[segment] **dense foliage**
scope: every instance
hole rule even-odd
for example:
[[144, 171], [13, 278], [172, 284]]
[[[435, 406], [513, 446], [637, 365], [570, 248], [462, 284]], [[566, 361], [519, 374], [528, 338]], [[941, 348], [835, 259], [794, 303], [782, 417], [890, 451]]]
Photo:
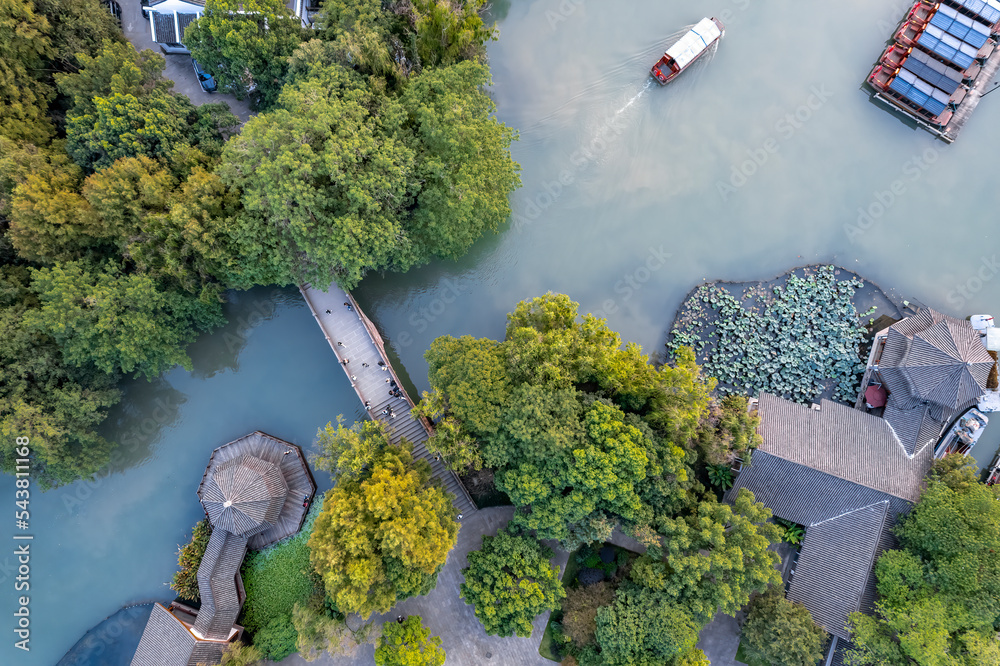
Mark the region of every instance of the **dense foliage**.
[[322, 603], [322, 595], [316, 595], [308, 603], [296, 602], [292, 612], [292, 621], [296, 634], [295, 649], [304, 660], [312, 662], [325, 653], [332, 657], [353, 656], [363, 644], [373, 642], [377, 636], [377, 626], [370, 624], [362, 626], [357, 633], [348, 628], [343, 614], [329, 612], [328, 604]]
[[383, 625], [382, 634], [375, 653], [375, 666], [443, 666], [446, 658], [445, 651], [440, 647], [441, 638], [430, 635], [430, 631], [422, 625], [420, 616], [409, 616], [401, 622], [387, 622]]
[[193, 56], [216, 80], [221, 90], [232, 93], [240, 100], [249, 95], [255, 108], [267, 108], [274, 104], [280, 92], [288, 67], [288, 58], [303, 39], [305, 33], [298, 18], [282, 0], [206, 0], [203, 14], [185, 29], [184, 42]]
[[[316, 461], [318, 468], [333, 471], [338, 485], [327, 493], [323, 510], [318, 517], [309, 544], [313, 566], [322, 577], [326, 592], [341, 612], [362, 614], [366, 619], [374, 612], [386, 612], [396, 601], [428, 593], [436, 584], [437, 575], [456, 542], [459, 526], [455, 519], [452, 498], [432, 475], [427, 461], [414, 460], [409, 443], [404, 440], [399, 447], [390, 443], [384, 423], [369, 421], [351, 431], [340, 425], [335, 432], [330, 425], [320, 435], [326, 449], [325, 455]], [[350, 464], [361, 459], [367, 461], [358, 465]]]
[[918, 666], [1000, 664], [1000, 648], [994, 635], [1000, 614], [1000, 489], [979, 483], [974, 460], [955, 455], [936, 462], [919, 502], [897, 527], [901, 549], [884, 553], [875, 565], [879, 597], [876, 617], [856, 613], [851, 616], [852, 639], [856, 647], [848, 658], [856, 666], [878, 665], [895, 666]]
[[540, 613], [553, 610], [565, 595], [559, 576], [559, 569], [548, 562], [554, 552], [531, 537], [515, 535], [508, 531], [499, 531], [496, 536], [483, 536], [482, 549], [468, 553], [468, 568], [461, 570], [465, 581], [460, 585], [461, 596], [467, 603], [474, 606], [476, 615], [489, 635], [530, 637], [533, 629], [532, 621]]
[[[487, 229], [495, 229], [510, 214], [506, 196], [520, 182], [508, 149], [514, 134], [493, 118], [483, 44], [496, 33], [479, 18], [482, 1], [385, 3], [362, 0], [330, 1], [323, 29], [308, 32], [280, 1], [209, 0], [202, 17], [188, 27], [185, 41], [222, 86], [273, 112], [255, 118], [235, 144], [241, 124], [224, 103], [195, 106], [162, 77], [165, 59], [149, 50], [138, 52], [124, 40], [115, 18], [96, 0], [3, 0], [0, 4], [0, 268], [3, 371], [0, 375], [0, 433], [31, 437], [35, 457], [31, 470], [48, 486], [92, 474], [108, 463], [112, 447], [95, 429], [119, 398], [115, 385], [125, 374], [151, 378], [176, 365], [192, 367], [185, 348], [197, 335], [222, 323], [221, 302], [225, 289], [300, 282], [356, 284], [369, 269], [403, 270], [436, 257], [457, 257]], [[0, 468], [10, 471], [12, 459], [6, 443], [0, 453]], [[372, 66], [396, 48], [387, 68]], [[304, 35], [323, 37], [303, 44]]]
[[567, 296], [551, 294], [520, 303], [509, 318], [504, 342], [446, 336], [435, 340], [426, 355], [430, 366], [429, 379], [434, 392], [426, 393], [416, 412], [442, 420], [446, 427], [428, 442], [428, 449], [440, 451], [451, 460], [495, 468], [496, 485], [522, 510], [515, 514], [514, 525], [536, 531], [538, 538], [558, 538], [570, 549], [581, 543], [606, 540], [617, 520], [630, 525], [657, 525], [683, 507], [692, 484], [685, 447], [707, 408], [713, 383], [702, 379], [689, 351], [678, 354], [676, 366], [653, 367], [634, 343], [621, 348], [621, 338], [591, 314], [578, 319], [577, 306]]
[[833, 385], [836, 399], [853, 402], [857, 394], [859, 378], [865, 367], [858, 360], [859, 346], [866, 332], [858, 319], [871, 313], [858, 314], [852, 299], [864, 283], [858, 278], [840, 279], [834, 266], [825, 266], [815, 270], [807, 269], [804, 276], [790, 275], [785, 283], [767, 291], [759, 285], [750, 288], [738, 297], [725, 287], [715, 283], [702, 285], [684, 305], [667, 346], [671, 351], [683, 345], [696, 347], [699, 356], [705, 359], [704, 370], [720, 380], [720, 391], [753, 395], [765, 391], [801, 402], [813, 401], [828, 385]]
[[601, 608], [597, 614], [596, 638], [601, 648], [601, 657], [607, 666], [651, 666], [670, 663], [693, 649], [701, 626], [682, 606], [676, 606], [668, 595], [638, 586], [625, 586], [618, 591], [612, 604]]
[[254, 642], [269, 659], [279, 660], [295, 651], [297, 634], [292, 623], [292, 611], [297, 603], [306, 604], [320, 588], [319, 582], [312, 570], [308, 542], [323, 504], [321, 497], [310, 509], [302, 528], [297, 534], [264, 550], [248, 552], [241, 567], [241, 572], [247, 596], [239, 620], [254, 636]]
[[615, 597], [615, 591], [609, 582], [599, 582], [588, 586], [583, 585], [566, 590], [566, 599], [561, 603], [562, 617], [562, 629], [565, 635], [570, 638], [577, 647], [581, 648], [593, 642], [595, 638], [597, 612], [601, 607], [610, 605]]
[[435, 257], [457, 258], [487, 229], [493, 230], [511, 214], [507, 196], [518, 184], [517, 168], [508, 155], [513, 133], [491, 116], [495, 106], [482, 90], [490, 78], [484, 64], [465, 62], [415, 75], [401, 95], [387, 97], [379, 87], [333, 59], [316, 46], [298, 53], [296, 72], [279, 97], [275, 110], [249, 120], [240, 136], [227, 143], [220, 173], [227, 184], [241, 191], [244, 208], [266, 222], [261, 232], [270, 238], [269, 244], [288, 248], [297, 257], [296, 278], [325, 285], [333, 275], [342, 286], [353, 288], [370, 269], [405, 270]]
[[742, 628], [741, 641], [745, 654], [759, 664], [770, 666], [814, 666], [822, 658], [826, 635], [824, 630], [815, 624], [810, 613], [803, 605], [786, 600], [781, 586], [776, 586], [757, 596], [751, 602], [747, 619]]
[[211, 526], [207, 519], [198, 522], [192, 529], [192, 540], [178, 550], [178, 559], [179, 571], [175, 573], [170, 586], [183, 600], [200, 601], [200, 593], [197, 578], [198, 569], [208, 544], [211, 534]]

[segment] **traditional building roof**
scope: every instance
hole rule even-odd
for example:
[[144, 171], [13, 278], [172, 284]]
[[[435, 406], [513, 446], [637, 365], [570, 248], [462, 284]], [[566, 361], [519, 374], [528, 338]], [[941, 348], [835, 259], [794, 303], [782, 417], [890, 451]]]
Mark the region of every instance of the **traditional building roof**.
[[911, 457], [889, 423], [882, 418], [824, 399], [817, 410], [763, 392], [759, 398], [760, 431], [763, 441], [760, 450], [827, 474], [913, 502], [918, 499], [922, 479], [932, 461], [933, 451], [928, 448]]
[[820, 471], [798, 463], [792, 462], [758, 449], [752, 455], [750, 466], [744, 465], [733, 486], [726, 494], [726, 501], [731, 502], [742, 487], [754, 493], [755, 499], [770, 509], [776, 517], [791, 521], [808, 527], [834, 519], [863, 507], [883, 503], [889, 505], [892, 516], [909, 511], [910, 504], [904, 499]]
[[236, 579], [247, 548], [247, 539], [217, 527], [213, 531], [198, 571], [197, 577], [201, 599], [201, 606], [193, 627], [200, 637], [213, 640], [226, 640], [231, 632], [242, 605]]
[[225, 645], [217, 642], [199, 640], [184, 623], [158, 602], [153, 607], [152, 611], [131, 664], [135, 666], [195, 666], [199, 663], [215, 664], [220, 663]]
[[801, 603], [809, 609], [815, 622], [831, 634], [848, 640], [850, 635], [846, 628], [849, 615], [863, 609], [869, 584], [874, 587], [873, 563], [878, 555], [883, 533], [889, 527], [889, 501], [885, 501], [864, 507], [809, 527], [804, 538], [801, 552], [787, 594], [789, 601]]
[[214, 468], [199, 489], [198, 494], [213, 527], [246, 537], [262, 532], [276, 524], [288, 492], [288, 487], [277, 465], [245, 453], [223, 462]]

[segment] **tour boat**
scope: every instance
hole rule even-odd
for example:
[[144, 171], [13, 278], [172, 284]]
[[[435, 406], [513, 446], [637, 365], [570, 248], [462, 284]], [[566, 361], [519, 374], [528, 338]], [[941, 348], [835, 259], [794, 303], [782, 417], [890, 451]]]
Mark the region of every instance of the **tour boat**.
[[682, 37], [678, 41], [668, 48], [664, 55], [651, 69], [651, 74], [660, 85], [664, 85], [670, 82], [707, 51], [724, 35], [725, 29], [722, 22], [714, 18], [703, 18]]
[[972, 408], [965, 413], [949, 430], [940, 441], [936, 449], [934, 457], [938, 459], [950, 454], [968, 455], [979, 439], [988, 423], [988, 418], [976, 408]]

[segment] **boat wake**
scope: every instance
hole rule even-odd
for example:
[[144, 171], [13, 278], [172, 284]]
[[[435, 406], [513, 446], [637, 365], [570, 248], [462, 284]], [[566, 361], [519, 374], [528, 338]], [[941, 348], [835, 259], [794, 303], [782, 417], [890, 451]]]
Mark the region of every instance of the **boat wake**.
[[651, 79], [646, 82], [644, 87], [621, 108], [616, 111], [615, 115], [616, 117], [625, 111], [630, 107], [649, 89], [653, 82], [653, 80]]

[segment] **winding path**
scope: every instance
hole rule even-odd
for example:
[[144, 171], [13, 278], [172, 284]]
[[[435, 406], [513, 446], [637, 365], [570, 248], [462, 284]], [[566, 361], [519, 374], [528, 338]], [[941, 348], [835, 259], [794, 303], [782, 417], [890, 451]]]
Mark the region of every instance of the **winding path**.
[[[404, 437], [413, 444], [413, 455], [429, 462], [434, 474], [453, 495], [456, 512], [465, 519], [478, 510], [459, 479], [445, 464], [443, 460], [428, 451], [424, 444], [432, 431], [428, 421], [411, 416], [410, 411], [414, 405], [391, 365], [380, 334], [375, 326], [363, 313], [351, 295], [334, 284], [325, 292], [309, 285], [300, 286], [301, 293], [361, 401], [370, 404], [369, 416], [386, 424], [390, 432], [390, 440], [397, 444]], [[390, 382], [395, 382], [402, 397], [392, 397]]]

